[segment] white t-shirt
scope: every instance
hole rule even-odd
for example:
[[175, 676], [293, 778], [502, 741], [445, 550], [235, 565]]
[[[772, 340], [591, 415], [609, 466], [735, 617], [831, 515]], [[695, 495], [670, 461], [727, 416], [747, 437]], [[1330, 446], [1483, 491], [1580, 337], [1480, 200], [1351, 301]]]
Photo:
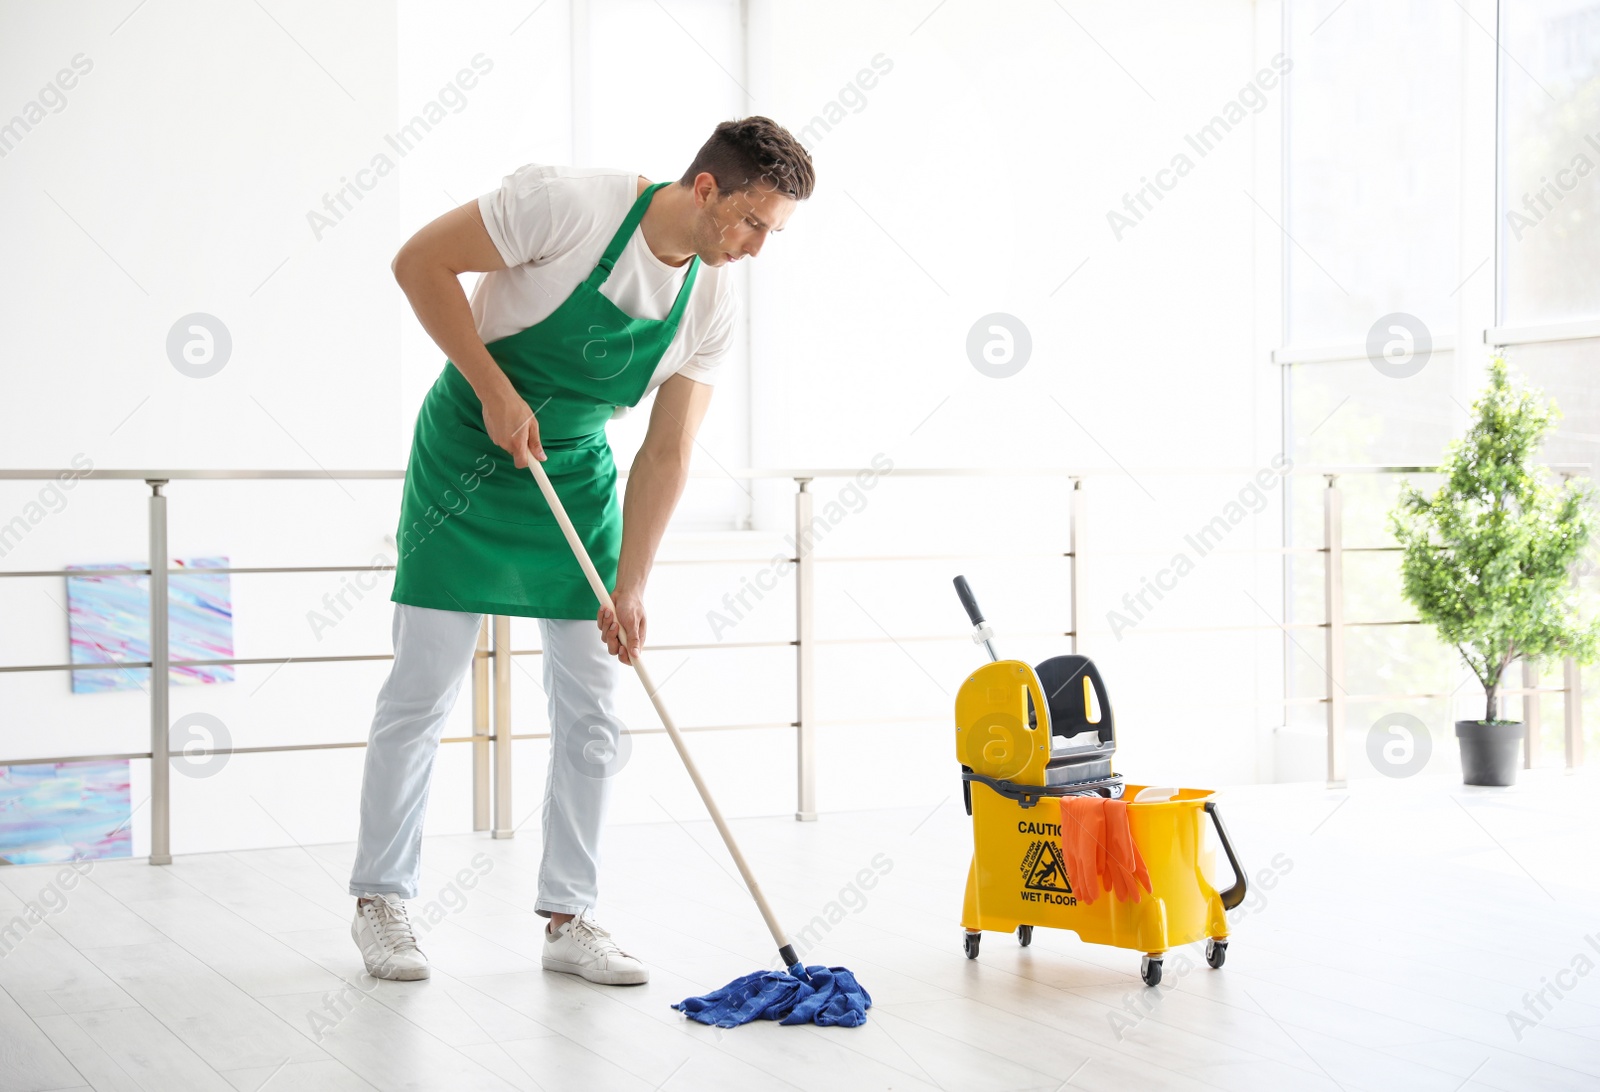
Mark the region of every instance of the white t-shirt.
[[[509, 268], [483, 273], [470, 298], [478, 335], [487, 342], [518, 332], [548, 317], [595, 268], [637, 197], [638, 176], [632, 171], [529, 164], [506, 176], [500, 188], [477, 198], [488, 234]], [[675, 373], [711, 385], [732, 345], [736, 299], [727, 267], [701, 265], [676, 333], [649, 382], [646, 394]], [[639, 318], [664, 319], [670, 312], [691, 263], [676, 268], [661, 261], [650, 250], [641, 227], [635, 230], [600, 292], [625, 312]], [[621, 417], [630, 407], [619, 407], [615, 415]]]

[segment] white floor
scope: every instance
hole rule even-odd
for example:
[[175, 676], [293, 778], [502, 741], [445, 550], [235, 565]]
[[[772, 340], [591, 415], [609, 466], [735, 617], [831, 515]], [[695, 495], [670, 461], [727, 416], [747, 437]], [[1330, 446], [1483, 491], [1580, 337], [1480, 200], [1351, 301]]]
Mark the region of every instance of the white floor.
[[[601, 920], [653, 967], [647, 987], [605, 988], [540, 970], [534, 898], [537, 832], [499, 843], [480, 835], [429, 839], [424, 897], [411, 904], [414, 919], [437, 919], [421, 939], [435, 970], [427, 983], [379, 983], [365, 977], [347, 931], [352, 901], [344, 895], [351, 845], [184, 856], [169, 867], [106, 861], [58, 900], [53, 866], [0, 868], [0, 928], [33, 899], [47, 916], [0, 958], [0, 1090], [99, 1089], [534, 1089], [1056, 1090], [1231, 1089], [1506, 1090], [1600, 1088], [1600, 976], [1570, 969], [1600, 966], [1600, 770], [1573, 775], [1539, 771], [1511, 790], [1466, 789], [1439, 781], [1359, 783], [1346, 793], [1308, 785], [1243, 788], [1218, 795], [1250, 874], [1275, 873], [1235, 923], [1227, 967], [1212, 972], [1194, 950], [1170, 953], [1163, 987], [1143, 989], [1135, 955], [1041, 929], [1027, 950], [1006, 935], [986, 934], [979, 960], [963, 957], [958, 917], [971, 836], [958, 793], [920, 809], [830, 815], [811, 825], [778, 818], [735, 823], [764, 887], [793, 931], [832, 908], [837, 922], [806, 959], [851, 967], [876, 999], [866, 1027], [852, 1030], [760, 1024], [722, 1032], [686, 1021], [668, 1005], [769, 963], [771, 943], [708, 822], [698, 818], [611, 830]], [[1551, 981], [1565, 985], [1519, 1031], [1506, 1015]], [[878, 883], [850, 888], [877, 859]]]

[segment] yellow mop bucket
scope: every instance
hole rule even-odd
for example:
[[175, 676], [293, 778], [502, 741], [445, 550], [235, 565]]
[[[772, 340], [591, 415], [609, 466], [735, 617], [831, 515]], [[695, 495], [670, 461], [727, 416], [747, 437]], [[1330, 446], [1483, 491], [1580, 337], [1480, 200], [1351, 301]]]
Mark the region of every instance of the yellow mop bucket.
[[[1159, 982], [1166, 950], [1204, 939], [1209, 966], [1223, 965], [1228, 937], [1225, 913], [1245, 898], [1246, 880], [1209, 789], [1179, 789], [1158, 800], [1135, 801], [1144, 786], [1127, 783], [1110, 769], [1116, 742], [1111, 710], [1099, 672], [1087, 657], [1064, 654], [1033, 667], [1016, 660], [997, 660], [974, 671], [961, 686], [955, 701], [956, 747], [975, 836], [962, 916], [967, 956], [976, 959], [982, 930], [1012, 932], [1027, 946], [1035, 925], [1070, 930], [1085, 941], [1141, 951], [1141, 978], [1152, 987]], [[1147, 870], [1151, 888], [1134, 902], [1105, 889], [1090, 903], [1079, 897], [1062, 850], [1062, 800], [1087, 795], [1126, 800], [1129, 831]], [[1214, 863], [1203, 836], [1208, 819], [1214, 826], [1235, 878], [1232, 886], [1221, 892], [1209, 882]], [[991, 635], [962, 579], [956, 583], [977, 629], [976, 639], [988, 646]]]

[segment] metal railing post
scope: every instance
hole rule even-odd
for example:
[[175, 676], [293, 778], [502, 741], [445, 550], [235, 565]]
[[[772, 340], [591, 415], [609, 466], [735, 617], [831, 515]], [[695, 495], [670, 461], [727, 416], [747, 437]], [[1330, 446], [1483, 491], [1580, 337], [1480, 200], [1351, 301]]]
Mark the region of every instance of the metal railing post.
[[[1584, 743], [1582, 721], [1582, 709], [1583, 693], [1581, 667], [1575, 659], [1568, 657], [1563, 663], [1563, 676], [1564, 759], [1568, 769], [1584, 765]], [[1575, 591], [1581, 587], [1580, 569], [1575, 564], [1570, 576], [1570, 581]], [[1563, 488], [1572, 476], [1570, 473], [1562, 473]]]
[[1345, 787], [1346, 782], [1345, 729], [1346, 709], [1344, 681], [1345, 653], [1342, 553], [1342, 496], [1337, 484], [1337, 475], [1329, 474], [1324, 494], [1325, 566], [1326, 672], [1328, 680], [1327, 720], [1326, 737], [1327, 785], [1331, 788]]
[[1541, 696], [1537, 691], [1539, 687], [1539, 669], [1534, 661], [1524, 658], [1522, 662], [1522, 686], [1525, 692], [1523, 696], [1524, 750], [1523, 758], [1525, 770], [1534, 768], [1538, 752], [1541, 720]]
[[809, 489], [812, 478], [796, 478], [797, 490], [795, 502], [796, 595], [797, 765], [797, 821], [813, 821], [817, 818], [815, 790], [814, 647], [814, 568], [810, 538], [814, 496]]
[[[1563, 669], [1564, 757], [1567, 768], [1575, 768], [1584, 764], [1584, 743], [1582, 717], [1583, 685], [1580, 665], [1574, 658], [1565, 658]], [[1571, 579], [1574, 589], [1580, 585], [1579, 572], [1575, 566]]]
[[167, 498], [162, 492], [166, 479], [145, 479], [151, 490], [148, 509], [149, 549], [149, 619], [151, 746], [150, 786], [150, 865], [170, 865], [170, 726], [169, 684]]
[[1582, 706], [1583, 690], [1580, 664], [1574, 659], [1568, 657], [1564, 662], [1564, 753], [1566, 765], [1571, 769], [1584, 764], [1584, 742], [1582, 724]]
[[495, 736], [493, 754], [494, 814], [492, 837], [498, 839], [511, 838], [515, 833], [512, 817], [512, 734], [511, 711], [511, 660], [510, 617], [493, 616], [493, 709]]
[[1071, 555], [1069, 586], [1071, 601], [1069, 620], [1072, 633], [1072, 651], [1076, 654], [1083, 654], [1082, 624], [1085, 617], [1083, 602], [1085, 584], [1083, 577], [1083, 547], [1085, 539], [1086, 498], [1082, 479], [1074, 477], [1072, 481], [1069, 508], [1069, 548]]
[[472, 765], [473, 831], [489, 830], [491, 825], [490, 734], [489, 647], [490, 621], [487, 614], [482, 617], [472, 667], [472, 711], [473, 733]]

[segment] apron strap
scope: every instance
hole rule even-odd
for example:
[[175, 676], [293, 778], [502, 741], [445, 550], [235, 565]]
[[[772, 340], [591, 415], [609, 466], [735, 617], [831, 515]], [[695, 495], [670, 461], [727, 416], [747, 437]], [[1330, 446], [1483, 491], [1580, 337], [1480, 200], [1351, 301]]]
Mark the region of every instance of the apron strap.
[[691, 261], [690, 267], [681, 286], [673, 307], [667, 317], [663, 321], [675, 328], [679, 323], [684, 312], [701, 263], [699, 256], [695, 255]]
[[600, 261], [588, 279], [592, 287], [597, 287], [607, 279], [622, 251], [638, 227], [654, 193], [671, 182], [664, 181], [652, 185], [639, 195], [619, 228], [610, 241]]
[[[639, 195], [618, 230], [614, 235], [599, 262], [586, 281], [589, 287], [596, 290], [607, 280], [622, 252], [636, 231], [655, 191], [673, 183], [669, 180], [653, 184]], [[676, 326], [684, 312], [700, 263], [699, 256], [695, 254], [670, 313], [664, 321]]]

